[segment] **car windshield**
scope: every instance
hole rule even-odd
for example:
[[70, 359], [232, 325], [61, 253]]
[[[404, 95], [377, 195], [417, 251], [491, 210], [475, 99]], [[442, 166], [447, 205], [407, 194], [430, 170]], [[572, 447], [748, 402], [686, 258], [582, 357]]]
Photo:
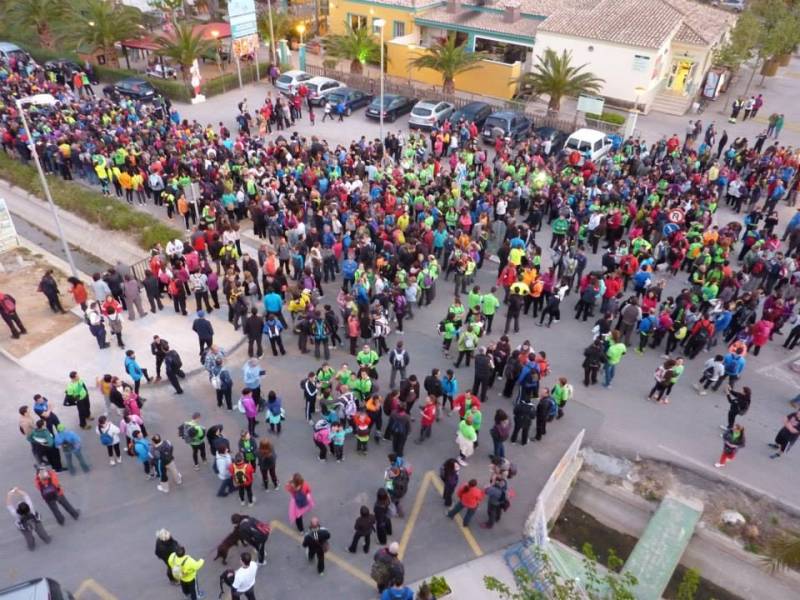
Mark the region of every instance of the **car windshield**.
[[329, 101], [333, 103], [337, 103], [343, 101], [345, 97], [341, 94], [336, 93], [332, 93], [327, 96], [327, 97]]
[[578, 150], [582, 152], [591, 150], [592, 146], [590, 142], [586, 141], [579, 140], [578, 138], [571, 138], [566, 142], [565, 147], [574, 150]]
[[417, 107], [412, 110], [412, 114], [416, 116], [429, 116], [432, 114], [432, 110], [430, 108], [422, 107]]
[[492, 129], [496, 127], [503, 129], [507, 128], [507, 121], [504, 119], [496, 117], [488, 117], [485, 122], [485, 129]]
[[374, 98], [371, 103], [371, 107], [376, 108], [382, 105], [384, 108], [392, 106], [394, 104], [399, 104], [399, 99], [395, 97], [389, 96], [384, 96], [383, 100], [383, 104], [381, 104], [381, 99], [378, 95], [378, 97]]
[[294, 80], [291, 76], [285, 75], [280, 75], [282, 76], [278, 77], [277, 82], [286, 84], [290, 83]]

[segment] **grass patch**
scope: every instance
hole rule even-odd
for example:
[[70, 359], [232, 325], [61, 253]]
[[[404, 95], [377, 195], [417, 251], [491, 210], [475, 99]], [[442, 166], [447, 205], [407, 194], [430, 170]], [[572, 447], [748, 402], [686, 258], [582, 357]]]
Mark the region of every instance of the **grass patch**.
[[[183, 233], [163, 223], [149, 214], [135, 210], [126, 204], [78, 184], [48, 175], [48, 181], [54, 202], [61, 208], [105, 229], [131, 234], [142, 248], [148, 250], [158, 243], [164, 244], [168, 241], [183, 237]], [[0, 153], [0, 177], [21, 188], [35, 195], [43, 198], [44, 194], [35, 166], [24, 165], [4, 153]]]

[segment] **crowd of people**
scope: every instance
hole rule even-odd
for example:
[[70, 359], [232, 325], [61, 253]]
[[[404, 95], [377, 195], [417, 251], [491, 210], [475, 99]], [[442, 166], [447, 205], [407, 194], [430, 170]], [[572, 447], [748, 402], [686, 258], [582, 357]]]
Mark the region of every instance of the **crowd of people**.
[[[360, 506], [349, 551], [369, 551], [373, 531], [381, 545], [372, 574], [383, 599], [405, 598], [404, 575], [392, 529], [414, 475], [405, 451], [408, 438], [423, 446], [451, 418], [457, 439], [440, 469], [448, 515], [467, 528], [481, 504], [487, 508], [483, 527], [492, 528], [511, 504], [516, 466], [506, 455], [506, 443], [541, 441], [576, 392], [571, 382], [550, 364], [530, 325], [557, 327], [571, 295], [576, 320], [587, 323], [587, 347], [582, 350], [583, 386], [611, 386], [627, 352], [664, 354], [647, 399], [667, 405], [687, 362], [708, 351], [697, 393], [724, 389], [731, 407], [723, 433], [722, 468], [745, 443], [744, 417], [752, 402], [750, 387], [739, 387], [748, 363], [777, 335], [787, 333], [785, 347], [792, 349], [800, 337], [796, 305], [800, 289], [800, 211], [778, 232], [780, 203], [794, 204], [800, 184], [797, 152], [776, 142], [756, 149], [743, 137], [717, 145], [713, 130], [696, 121], [683, 140], [672, 134], [651, 144], [631, 137], [596, 162], [578, 152], [555, 150], [535, 135], [514, 145], [499, 137], [491, 150], [480, 143], [474, 123], [447, 123], [428, 134], [388, 134], [385, 139], [333, 146], [318, 137], [270, 135], [302, 114], [291, 108], [284, 124], [284, 99], [271, 93], [252, 115], [245, 101], [239, 105], [239, 131], [181, 119], [176, 112], [124, 99], [118, 103], [72, 92], [32, 64], [0, 65], [0, 129], [4, 151], [26, 162], [33, 142], [46, 170], [71, 180], [73, 174], [128, 202], [152, 203], [185, 221], [187, 237], [153, 248], [143, 281], [113, 269], [86, 282], [70, 279], [70, 289], [101, 349], [106, 347], [106, 324], [123, 348], [121, 315], [142, 316], [141, 290], [154, 313], [168, 304], [182, 316], [192, 295], [200, 359], [219, 407], [242, 412], [243, 428], [230, 439], [198, 411], [180, 425], [178, 435], [190, 449], [195, 470], [210, 459], [220, 498], [235, 492], [242, 506], [254, 507], [258, 473], [264, 490], [279, 487], [278, 451], [288, 404], [277, 390], [261, 390], [263, 342], [266, 337], [277, 365], [286, 353], [285, 335], [295, 336], [299, 354], [313, 354], [321, 363], [298, 383], [310, 436], [308, 457], [345, 462], [352, 446], [360, 456], [386, 441], [392, 448], [372, 506]], [[88, 386], [72, 371], [64, 404], [77, 406], [81, 429], [94, 429], [112, 467], [120, 464], [125, 449], [164, 494], [181, 481], [173, 443], [159, 433], [148, 434], [140, 385], [152, 377], [129, 348], [123, 377], [107, 373], [96, 380], [106, 406], [93, 427]], [[46, 399], [37, 396], [33, 408], [20, 407], [20, 427], [51, 484], [36, 484], [55, 515], [59, 504], [76, 518], [62, 492], [48, 500], [42, 489], [61, 489], [55, 473], [74, 469], [73, 457], [88, 472], [79, 434], [65, 428]], [[288, 512], [321, 576], [332, 535], [313, 514], [315, 503], [309, 482], [297, 471], [287, 480]], [[239, 535], [258, 555], [242, 552], [240, 570], [223, 574], [237, 597], [254, 598], [255, 572], [264, 561], [269, 525], [251, 516], [233, 514], [234, 537], [220, 545], [226, 552]], [[195, 575], [204, 566], [162, 530], [155, 551], [188, 598], [200, 597]], [[236, 395], [230, 357], [216, 345], [207, 313], [226, 309], [228, 321], [248, 339], [248, 358], [241, 369], [244, 388]], [[404, 340], [404, 323], [419, 317], [436, 326], [442, 339], [442, 365], [424, 367], [414, 362], [414, 337]], [[35, 534], [49, 542], [29, 496], [15, 487], [7, 501], [30, 548]], [[177, 394], [182, 393], [183, 361], [164, 339], [154, 337], [155, 381], [164, 373]], [[60, 102], [56, 110], [30, 108], [33, 141], [21, 129], [13, 97], [47, 91]], [[792, 412], [776, 437], [773, 459], [785, 454], [800, 434], [800, 412]], [[15, 337], [25, 331], [8, 296], [0, 296], [0, 311]], [[483, 405], [498, 380], [505, 402], [484, 427]], [[472, 460], [486, 461], [488, 476], [461, 481], [458, 474]], [[53, 298], [54, 281], [39, 284], [54, 313], [64, 309]], [[723, 202], [745, 218], [719, 223], [718, 212]], [[259, 250], [249, 254], [241, 235], [250, 222]], [[492, 441], [489, 455], [476, 456], [482, 428]], [[478, 285], [478, 273], [497, 266], [493, 286]], [[448, 298], [446, 312], [433, 315], [430, 305], [441, 294]], [[384, 389], [377, 374], [381, 363], [391, 372]], [[502, 334], [492, 333], [498, 311], [505, 317]], [[339, 348], [340, 367], [331, 365], [332, 351]], [[186, 193], [191, 182], [199, 184], [200, 196]], [[512, 344], [511, 329], [529, 339]], [[473, 369], [465, 386], [461, 369]]]

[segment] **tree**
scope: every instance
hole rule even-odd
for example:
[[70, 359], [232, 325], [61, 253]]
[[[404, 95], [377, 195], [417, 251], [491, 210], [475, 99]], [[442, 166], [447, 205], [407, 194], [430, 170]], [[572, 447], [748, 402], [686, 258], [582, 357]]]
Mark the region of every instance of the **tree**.
[[409, 67], [420, 69], [426, 68], [436, 71], [441, 74], [443, 82], [442, 86], [444, 94], [453, 94], [455, 90], [454, 78], [458, 75], [480, 67], [478, 63], [487, 56], [482, 52], [472, 52], [463, 45], [457, 45], [455, 34], [451, 33], [447, 38], [438, 42], [432, 47], [427, 49], [425, 54], [410, 60]]
[[21, 30], [35, 30], [38, 37], [39, 44], [46, 48], [55, 48], [55, 42], [52, 30], [52, 25], [64, 11], [64, 3], [59, 0], [14, 0], [7, 5], [4, 16], [12, 27]]
[[141, 32], [142, 13], [136, 8], [103, 0], [82, 0], [71, 2], [57, 36], [62, 40], [77, 47], [84, 46], [102, 50], [109, 65], [113, 67], [119, 67], [119, 59], [115, 44], [120, 41], [138, 36]]
[[751, 10], [743, 12], [738, 18], [735, 26], [731, 31], [727, 42], [714, 52], [714, 65], [723, 66], [735, 70], [753, 57], [763, 35], [763, 23]]
[[214, 46], [214, 42], [204, 39], [200, 30], [196, 30], [192, 25], [186, 22], [173, 23], [174, 34], [167, 36], [159, 36], [156, 41], [159, 46], [157, 53], [161, 56], [169, 58], [178, 65], [183, 82], [188, 85], [190, 69], [194, 61], [210, 51]]
[[770, 543], [767, 549], [768, 558], [766, 559], [770, 568], [774, 571], [788, 568], [791, 569], [800, 569], [800, 534], [793, 532]]
[[537, 63], [531, 72], [523, 75], [518, 80], [522, 87], [529, 86], [533, 88], [537, 94], [547, 94], [549, 98], [548, 109], [559, 112], [562, 99], [566, 96], [578, 96], [583, 93], [599, 93], [605, 80], [597, 77], [592, 73], [583, 71], [587, 65], [573, 66], [571, 60], [571, 52], [564, 50], [559, 54], [551, 48], [547, 48], [544, 53], [537, 58]]
[[274, 43], [271, 38], [270, 25], [270, 10], [259, 12], [257, 19], [258, 32], [261, 39], [274, 48], [279, 40], [284, 39], [288, 39], [295, 30], [298, 20], [287, 12], [276, 12], [273, 10], [271, 14], [272, 20], [272, 27], [275, 37]]
[[346, 34], [330, 35], [325, 40], [325, 47], [326, 55], [333, 58], [350, 61], [350, 72], [356, 74], [363, 74], [363, 65], [369, 62], [374, 63], [379, 61], [380, 53], [380, 45], [366, 27], [354, 29], [348, 24]]

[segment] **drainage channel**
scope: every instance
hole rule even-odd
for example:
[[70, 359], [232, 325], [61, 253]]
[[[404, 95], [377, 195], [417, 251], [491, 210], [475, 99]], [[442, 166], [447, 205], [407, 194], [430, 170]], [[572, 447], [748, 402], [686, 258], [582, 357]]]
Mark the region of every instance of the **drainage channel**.
[[[15, 214], [13, 219], [18, 235], [56, 256], [66, 261], [66, 256], [61, 241], [44, 230]], [[87, 253], [77, 246], [70, 244], [70, 249], [76, 266], [79, 270], [91, 275], [96, 272], [102, 272], [112, 266], [96, 256]]]
[[[580, 552], [584, 543], [589, 543], [600, 561], [605, 565], [611, 550], [624, 561], [628, 558], [637, 542], [637, 538], [615, 530], [607, 526], [568, 501], [560, 514], [550, 533], [552, 537]], [[703, 578], [701, 573], [699, 585], [694, 596], [694, 600], [743, 600], [742, 598], [726, 590]], [[674, 600], [679, 597], [678, 590], [687, 568], [679, 564], [664, 594], [665, 600]]]

